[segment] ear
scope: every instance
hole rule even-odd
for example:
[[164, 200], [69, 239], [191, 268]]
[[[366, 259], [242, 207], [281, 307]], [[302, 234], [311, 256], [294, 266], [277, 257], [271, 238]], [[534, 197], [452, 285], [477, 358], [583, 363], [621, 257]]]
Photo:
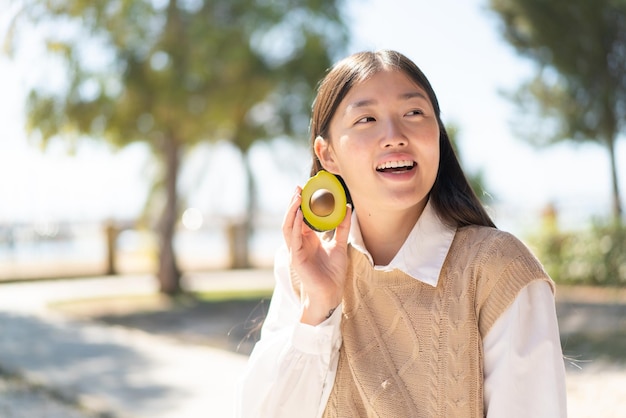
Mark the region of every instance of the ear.
[[334, 155], [334, 151], [331, 146], [329, 141], [322, 137], [318, 135], [315, 139], [314, 144], [314, 151], [322, 166], [326, 171], [339, 175], [338, 165], [337, 164]]

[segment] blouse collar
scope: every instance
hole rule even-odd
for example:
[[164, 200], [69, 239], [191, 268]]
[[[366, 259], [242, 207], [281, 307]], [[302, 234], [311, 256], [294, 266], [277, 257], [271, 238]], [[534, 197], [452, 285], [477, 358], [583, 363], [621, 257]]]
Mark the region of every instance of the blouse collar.
[[[374, 265], [374, 269], [382, 271], [391, 271], [397, 269], [417, 280], [430, 285], [436, 288], [442, 267], [456, 232], [456, 228], [448, 226], [442, 222], [429, 201], [420, 217], [402, 246], [390, 263], [385, 266]], [[349, 241], [352, 247], [366, 255], [373, 266], [373, 259], [365, 247], [355, 211], [352, 216], [352, 225], [349, 236]]]

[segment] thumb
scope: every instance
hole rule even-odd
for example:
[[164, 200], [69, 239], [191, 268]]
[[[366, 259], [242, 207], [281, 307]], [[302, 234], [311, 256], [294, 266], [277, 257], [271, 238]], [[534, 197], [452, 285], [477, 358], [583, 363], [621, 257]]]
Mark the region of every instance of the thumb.
[[335, 239], [336, 243], [343, 246], [347, 246], [347, 242], [351, 225], [352, 211], [352, 205], [347, 203], [346, 214], [340, 225], [336, 228], [335, 235]]

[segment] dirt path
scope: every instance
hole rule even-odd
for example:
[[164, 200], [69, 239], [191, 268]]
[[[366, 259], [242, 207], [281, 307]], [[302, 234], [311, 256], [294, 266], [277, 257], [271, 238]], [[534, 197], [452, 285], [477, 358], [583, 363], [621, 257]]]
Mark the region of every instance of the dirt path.
[[174, 302], [155, 296], [142, 298], [118, 298], [109, 300], [76, 302], [59, 305], [55, 309], [73, 318], [99, 322], [114, 326], [120, 326], [142, 330], [148, 333], [170, 337], [185, 343], [206, 345], [243, 354], [249, 354], [258, 338], [261, 325], [269, 304], [269, 298], [208, 302], [192, 298], [184, 298]]
[[[153, 295], [141, 298], [137, 297], [79, 301], [57, 305], [56, 309], [72, 317], [139, 329], [151, 333], [172, 337], [188, 343], [204, 344], [245, 354], [249, 353], [258, 336], [258, 329], [266, 313], [270, 298], [209, 302], [189, 297], [172, 301]], [[570, 288], [562, 288], [557, 292], [557, 309], [564, 353], [570, 364], [582, 367], [592, 361], [600, 361], [611, 364], [626, 365], [626, 289]]]
[[[626, 410], [622, 404], [626, 396], [626, 290], [588, 289], [574, 288], [558, 292], [557, 306], [563, 349], [566, 361], [569, 418], [626, 418]], [[128, 299], [104, 300], [99, 303], [90, 302], [65, 304], [57, 308], [65, 314], [76, 318], [93, 320], [115, 326], [129, 327], [172, 338], [191, 344], [203, 344], [244, 354], [249, 354], [258, 337], [258, 330], [269, 303], [268, 298], [210, 303], [190, 298], [172, 302], [153, 297], [142, 300], [135, 298]]]

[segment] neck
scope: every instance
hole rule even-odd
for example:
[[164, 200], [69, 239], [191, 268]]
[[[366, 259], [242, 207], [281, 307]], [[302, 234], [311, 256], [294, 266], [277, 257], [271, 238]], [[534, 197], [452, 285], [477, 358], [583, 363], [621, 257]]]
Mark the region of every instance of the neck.
[[357, 211], [358, 222], [365, 246], [372, 257], [375, 265], [388, 265], [399, 251], [421, 215], [425, 207], [425, 203], [415, 207], [401, 211], [370, 212], [366, 211], [361, 212]]

